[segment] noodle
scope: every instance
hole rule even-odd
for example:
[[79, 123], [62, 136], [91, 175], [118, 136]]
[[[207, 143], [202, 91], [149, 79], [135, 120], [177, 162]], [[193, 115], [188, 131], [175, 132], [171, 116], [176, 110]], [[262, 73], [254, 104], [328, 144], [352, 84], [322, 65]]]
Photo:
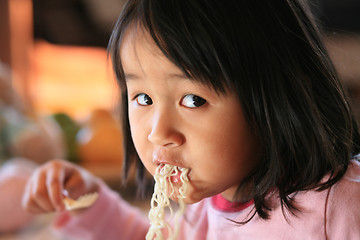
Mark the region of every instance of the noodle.
[[[166, 164], [161, 164], [156, 170], [154, 177], [155, 182], [154, 191], [151, 201], [151, 208], [148, 216], [151, 224], [148, 232], [146, 236], [146, 240], [154, 240], [152, 239], [160, 240], [164, 239], [162, 230], [165, 229], [168, 231], [168, 239], [175, 239], [178, 233], [179, 227], [179, 218], [184, 214], [186, 207], [184, 202], [184, 198], [186, 198], [186, 194], [188, 186], [188, 176], [189, 169], [179, 169], [178, 167]], [[179, 170], [181, 172], [180, 176], [180, 180], [182, 184], [178, 191], [177, 197], [178, 201], [179, 207], [174, 216], [173, 210], [170, 201], [170, 197], [174, 194], [176, 194], [171, 178], [172, 176], [176, 176], [179, 174]], [[169, 224], [165, 219], [165, 211], [167, 208], [170, 212], [170, 219], [174, 217], [174, 230], [173, 232]], [[170, 192], [168, 193], [169, 188]]]

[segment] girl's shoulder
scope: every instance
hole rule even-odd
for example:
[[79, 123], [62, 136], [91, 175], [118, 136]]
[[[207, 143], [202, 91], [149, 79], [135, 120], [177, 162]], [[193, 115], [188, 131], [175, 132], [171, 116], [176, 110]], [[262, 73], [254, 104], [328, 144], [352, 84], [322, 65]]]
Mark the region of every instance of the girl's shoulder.
[[[328, 198], [328, 204], [336, 203], [339, 206], [343, 205], [346, 203], [348, 204], [353, 203], [358, 203], [360, 198], [360, 160], [359, 162], [360, 157], [358, 154], [351, 162], [345, 174], [341, 180], [331, 187], [329, 191]], [[358, 204], [354, 205], [347, 206], [347, 208], [355, 207], [360, 210]]]
[[353, 160], [352, 160], [346, 173], [344, 176], [345, 181], [348, 181], [353, 182], [359, 184], [360, 184], [360, 154], [358, 155], [356, 155]]
[[339, 207], [343, 206], [347, 208], [347, 209], [351, 209], [352, 207], [356, 208], [360, 210], [358, 203], [360, 198], [360, 167], [359, 154], [351, 162], [344, 176], [335, 184], [329, 189], [327, 200], [329, 207], [331, 204], [335, 204]]
[[352, 160], [346, 173], [342, 179], [339, 182], [332, 186], [328, 193], [326, 208], [326, 228], [328, 236], [334, 237], [334, 239], [339, 239], [334, 236], [342, 237], [342, 239], [357, 239], [360, 235], [360, 209], [359, 205], [360, 197], [360, 164], [359, 160], [360, 156], [358, 155]]

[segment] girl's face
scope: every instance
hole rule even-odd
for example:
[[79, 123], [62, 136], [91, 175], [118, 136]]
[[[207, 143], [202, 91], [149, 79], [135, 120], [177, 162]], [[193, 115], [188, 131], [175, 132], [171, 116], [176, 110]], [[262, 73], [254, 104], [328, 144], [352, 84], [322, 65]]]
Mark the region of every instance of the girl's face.
[[160, 163], [165, 163], [190, 169], [189, 176], [190, 186], [185, 199], [187, 203], [194, 203], [206, 198], [220, 193], [229, 200], [233, 199], [236, 190], [241, 182], [257, 164], [257, 150], [255, 137], [244, 118], [241, 105], [236, 95], [229, 91], [225, 96], [221, 96], [208, 86], [189, 79], [170, 61], [165, 57], [148, 34], [144, 31], [128, 30], [121, 47], [121, 58], [126, 78], [128, 95], [129, 117], [133, 141], [136, 149], [143, 163], [149, 172], [154, 176], [155, 170]]

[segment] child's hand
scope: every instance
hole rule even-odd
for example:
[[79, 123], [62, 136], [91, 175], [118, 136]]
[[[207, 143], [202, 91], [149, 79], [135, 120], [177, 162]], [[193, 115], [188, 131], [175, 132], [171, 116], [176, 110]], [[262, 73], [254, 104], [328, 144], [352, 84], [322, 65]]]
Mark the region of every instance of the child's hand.
[[98, 189], [98, 179], [82, 168], [63, 160], [53, 160], [41, 166], [34, 171], [26, 187], [23, 197], [23, 202], [22, 200], [23, 207], [32, 213], [46, 213], [48, 212], [64, 210], [64, 205], [62, 200], [65, 196], [70, 197], [75, 199], [84, 194], [97, 191]]

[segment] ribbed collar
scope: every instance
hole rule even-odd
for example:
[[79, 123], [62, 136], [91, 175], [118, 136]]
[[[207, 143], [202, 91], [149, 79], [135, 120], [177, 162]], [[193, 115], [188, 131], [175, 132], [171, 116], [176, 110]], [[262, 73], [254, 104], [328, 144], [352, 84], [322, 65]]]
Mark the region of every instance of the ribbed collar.
[[218, 210], [226, 212], [237, 212], [245, 209], [254, 203], [254, 201], [252, 200], [245, 202], [231, 202], [226, 199], [219, 194], [217, 195], [216, 195], [211, 198], [213, 206]]

